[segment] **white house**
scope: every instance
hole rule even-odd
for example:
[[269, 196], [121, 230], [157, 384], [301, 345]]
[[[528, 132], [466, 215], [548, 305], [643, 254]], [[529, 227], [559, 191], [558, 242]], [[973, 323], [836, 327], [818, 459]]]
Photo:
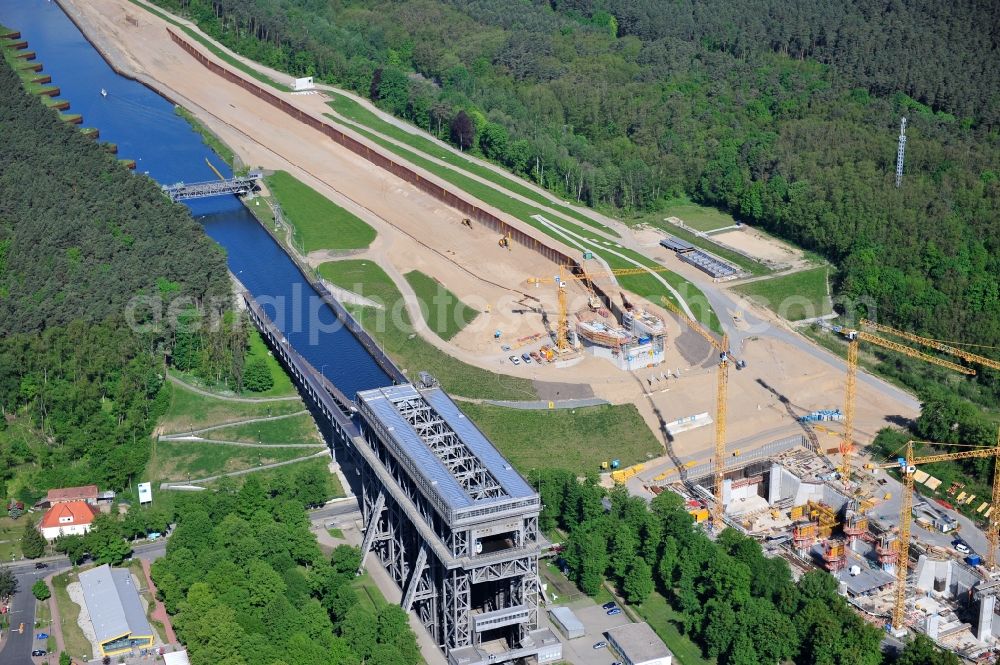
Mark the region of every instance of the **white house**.
[[47, 510], [40, 524], [41, 534], [49, 541], [55, 540], [59, 535], [84, 535], [89, 531], [92, 523], [98, 512], [94, 507], [85, 501], [71, 501], [63, 503], [57, 503]]

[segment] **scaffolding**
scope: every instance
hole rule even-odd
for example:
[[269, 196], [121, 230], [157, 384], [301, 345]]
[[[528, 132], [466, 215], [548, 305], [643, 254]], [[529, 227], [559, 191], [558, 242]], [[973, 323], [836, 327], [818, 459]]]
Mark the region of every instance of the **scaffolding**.
[[854, 547], [858, 539], [863, 537], [868, 532], [868, 518], [866, 514], [867, 511], [864, 504], [860, 499], [853, 498], [848, 501], [845, 507], [845, 513], [843, 525], [843, 531], [848, 541], [849, 546]]
[[799, 555], [805, 557], [810, 549], [816, 541], [817, 538], [818, 528], [816, 524], [811, 522], [805, 522], [794, 526], [792, 532], [792, 539], [794, 548]]
[[845, 568], [847, 560], [844, 541], [828, 541], [824, 547], [822, 557], [825, 569], [830, 572], [836, 572]]
[[818, 538], [825, 540], [831, 537], [834, 529], [838, 524], [836, 511], [830, 505], [817, 501], [811, 501], [807, 502], [809, 518], [818, 525]]
[[899, 542], [898, 535], [894, 533], [886, 533], [881, 536], [876, 546], [876, 551], [877, 559], [883, 571], [890, 573], [894, 573], [899, 559]]

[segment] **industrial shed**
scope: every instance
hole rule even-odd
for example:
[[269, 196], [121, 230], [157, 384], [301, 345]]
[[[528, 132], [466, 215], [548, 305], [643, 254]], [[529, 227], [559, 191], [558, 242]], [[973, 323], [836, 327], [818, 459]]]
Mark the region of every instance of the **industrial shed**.
[[549, 612], [551, 619], [567, 639], [573, 639], [585, 636], [585, 628], [583, 624], [570, 608], [563, 606], [558, 606], [552, 608]]
[[120, 654], [152, 646], [155, 640], [155, 635], [147, 620], [139, 595], [128, 569], [113, 569], [107, 564], [78, 574], [86, 606], [101, 652], [101, 656]]
[[620, 656], [625, 665], [672, 665], [673, 655], [662, 641], [646, 622], [628, 624], [610, 629], [605, 633], [611, 645]]

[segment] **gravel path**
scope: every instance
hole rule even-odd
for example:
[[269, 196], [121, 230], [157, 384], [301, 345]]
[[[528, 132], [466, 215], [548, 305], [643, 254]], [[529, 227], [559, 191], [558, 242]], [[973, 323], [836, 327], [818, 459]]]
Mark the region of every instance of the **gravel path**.
[[273, 444], [261, 442], [256, 443], [209, 439], [197, 437], [184, 437], [174, 438], [175, 435], [170, 437], [165, 437], [161, 436], [158, 440], [174, 443], [202, 443], [253, 448], [317, 448], [326, 445], [320, 442], [309, 444]]
[[279, 420], [309, 414], [308, 410], [304, 409], [293, 413], [287, 414], [247, 419], [232, 422], [184, 432], [163, 434], [159, 436], [159, 440], [192, 439], [200, 439], [202, 434], [215, 430], [247, 424]]
[[90, 642], [92, 654], [99, 654], [100, 650], [96, 635], [93, 628], [86, 605], [81, 585], [79, 581], [71, 582], [67, 587], [67, 592], [72, 602], [79, 606], [80, 610], [77, 623], [87, 640]]
[[330, 451], [327, 448], [312, 455], [246, 469], [217, 475], [199, 479], [193, 479], [188, 481], [168, 482], [161, 483], [160, 489], [165, 490], [184, 488], [189, 488], [195, 485], [211, 482], [226, 477], [234, 477], [251, 473], [267, 469], [275, 468], [292, 464], [306, 460], [330, 455]]
[[206, 390], [192, 385], [168, 373], [167, 377], [169, 381], [176, 385], [195, 393], [205, 396], [226, 401], [245, 403], [261, 403], [276, 402], [297, 400], [301, 399], [298, 395], [277, 397], [271, 397], [251, 398], [226, 395]]

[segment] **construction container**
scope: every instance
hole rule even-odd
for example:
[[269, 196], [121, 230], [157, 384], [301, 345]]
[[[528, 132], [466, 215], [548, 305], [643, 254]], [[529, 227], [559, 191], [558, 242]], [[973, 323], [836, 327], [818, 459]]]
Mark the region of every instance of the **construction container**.
[[611, 477], [614, 482], [623, 483], [637, 474], [642, 471], [645, 467], [644, 463], [640, 463], [620, 470], [612, 471]]
[[705, 521], [709, 518], [709, 511], [705, 508], [700, 508], [702, 509], [688, 511], [690, 515], [694, 518], [696, 523], [701, 523]]
[[790, 519], [795, 520], [802, 518], [804, 514], [805, 508], [804, 504], [803, 505], [795, 506], [790, 510]]
[[982, 560], [979, 554], [971, 554], [965, 558], [966, 563], [972, 566], [978, 566], [982, 564]]

